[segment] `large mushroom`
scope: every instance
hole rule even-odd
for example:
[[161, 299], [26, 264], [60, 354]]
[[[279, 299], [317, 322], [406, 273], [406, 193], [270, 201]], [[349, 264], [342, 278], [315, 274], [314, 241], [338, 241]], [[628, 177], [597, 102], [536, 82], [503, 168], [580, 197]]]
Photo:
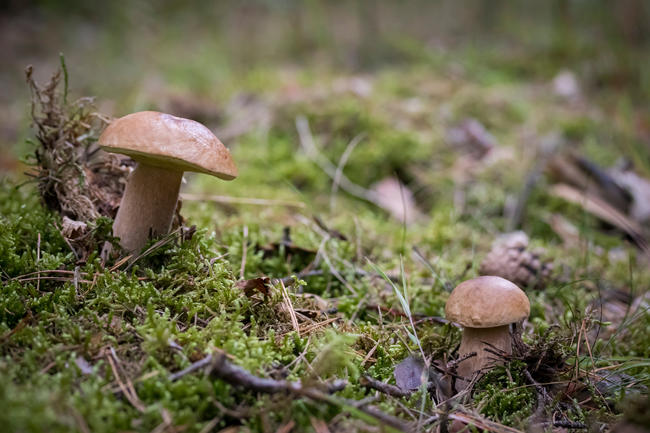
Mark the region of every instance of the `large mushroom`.
[[530, 305], [527, 296], [520, 288], [513, 283], [503, 278], [495, 276], [482, 276], [460, 283], [451, 293], [446, 304], [445, 311], [448, 320], [458, 323], [464, 327], [459, 353], [460, 357], [476, 351], [476, 355], [460, 363], [458, 367], [459, 375], [469, 380], [474, 373], [491, 366], [496, 356], [485, 350], [490, 347], [506, 354], [512, 354], [512, 339], [509, 325], [522, 321], [530, 315]]
[[174, 213], [176, 208], [183, 172], [188, 171], [203, 173], [215, 176], [225, 180], [233, 180], [237, 175], [237, 169], [228, 151], [216, 136], [207, 128], [198, 122], [173, 116], [168, 114], [150, 111], [144, 111], [127, 115], [112, 122], [99, 138], [99, 144], [103, 150], [129, 156], [138, 163], [128, 180], [120, 206], [113, 225], [113, 234], [120, 238], [120, 245], [126, 250], [132, 252], [140, 250], [150, 237], [160, 236], [169, 232]]

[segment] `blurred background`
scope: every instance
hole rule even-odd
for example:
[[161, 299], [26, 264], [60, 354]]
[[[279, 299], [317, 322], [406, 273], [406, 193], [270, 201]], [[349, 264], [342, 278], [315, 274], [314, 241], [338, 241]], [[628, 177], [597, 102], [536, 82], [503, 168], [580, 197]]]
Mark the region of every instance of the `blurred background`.
[[4, 55], [0, 70], [0, 141], [4, 150], [19, 144], [26, 131], [28, 94], [23, 72], [26, 65], [33, 63], [37, 78], [46, 79], [58, 65], [59, 52], [66, 54], [73, 91], [79, 95], [96, 95], [102, 110], [115, 115], [162, 104], [168, 93], [185, 93], [222, 106], [239, 90], [262, 90], [273, 81], [273, 74], [307, 68], [315, 72], [365, 72], [415, 63], [431, 67], [445, 65], [471, 71], [484, 82], [515, 79], [550, 80], [564, 68], [576, 73], [587, 90], [615, 92], [629, 104], [647, 106], [650, 93], [650, 6], [643, 0], [598, 0], [506, 1], [498, 0], [438, 1], [416, 0], [389, 2], [374, 0], [301, 1], [297, 0], [197, 1], [118, 1], [99, 4], [78, 0], [5, 0], [0, 7], [0, 50]]
[[[29, 109], [29, 93], [24, 76], [25, 66], [33, 65], [35, 78], [42, 83], [59, 67], [59, 53], [65, 54], [71, 97], [94, 96], [99, 111], [113, 117], [148, 108], [205, 122], [231, 148], [243, 174], [240, 180], [226, 187], [207, 179], [197, 190], [248, 195], [253, 184], [258, 194], [303, 200], [321, 196], [327, 204], [331, 182], [304, 148], [296, 120], [304, 115], [324, 156], [336, 164], [358, 135], [361, 144], [346, 158], [344, 171], [353, 183], [376, 190], [379, 182], [394, 175], [409, 188], [424, 213], [441, 202], [463, 212], [464, 204], [488, 205], [492, 216], [503, 215], [532, 169], [541, 145], [549, 136], [603, 167], [611, 167], [623, 158], [644, 176], [650, 174], [650, 6], [643, 0], [463, 1], [291, 0], [112, 2], [96, 3], [77, 0], [4, 0], [0, 10], [0, 88], [0, 171], [18, 176], [26, 169], [18, 159], [32, 150]], [[487, 191], [462, 177], [470, 171], [458, 156], [478, 151], [479, 156], [497, 143], [510, 151], [518, 169], [504, 172], [499, 164], [480, 179], [499, 188]]]

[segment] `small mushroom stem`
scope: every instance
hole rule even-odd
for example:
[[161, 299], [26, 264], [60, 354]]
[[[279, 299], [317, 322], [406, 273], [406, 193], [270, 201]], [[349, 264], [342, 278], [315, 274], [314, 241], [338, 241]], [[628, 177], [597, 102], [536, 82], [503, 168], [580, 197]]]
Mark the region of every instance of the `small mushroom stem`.
[[137, 252], [145, 245], [150, 236], [154, 237], [168, 233], [176, 209], [183, 172], [152, 166], [140, 162], [129, 177], [121, 203], [113, 225], [113, 234], [120, 238], [120, 244], [126, 251]]
[[493, 365], [496, 355], [485, 350], [491, 346], [508, 354], [512, 354], [512, 343], [508, 325], [489, 328], [478, 328], [464, 327], [461, 343], [459, 350], [459, 356], [463, 356], [472, 352], [476, 352], [476, 356], [467, 359], [459, 364], [458, 369], [458, 374], [470, 380], [475, 372], [483, 368]]

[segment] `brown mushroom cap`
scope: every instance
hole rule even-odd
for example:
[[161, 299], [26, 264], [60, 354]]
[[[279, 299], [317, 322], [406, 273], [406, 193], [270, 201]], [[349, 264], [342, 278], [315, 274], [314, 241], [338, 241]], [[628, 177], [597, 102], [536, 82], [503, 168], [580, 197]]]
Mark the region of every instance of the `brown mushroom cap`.
[[237, 169], [228, 151], [216, 136], [205, 126], [195, 121], [153, 111], [144, 111], [130, 114], [116, 120], [109, 125], [99, 138], [99, 144], [105, 151], [127, 155], [137, 161], [150, 165], [177, 171], [190, 171], [213, 175], [225, 180], [234, 179], [237, 175]]
[[520, 321], [528, 317], [530, 312], [530, 303], [525, 293], [513, 283], [503, 278], [495, 276], [482, 276], [461, 283], [451, 293], [446, 304], [445, 311], [447, 319], [467, 327], [476, 328], [488, 328], [501, 326]]

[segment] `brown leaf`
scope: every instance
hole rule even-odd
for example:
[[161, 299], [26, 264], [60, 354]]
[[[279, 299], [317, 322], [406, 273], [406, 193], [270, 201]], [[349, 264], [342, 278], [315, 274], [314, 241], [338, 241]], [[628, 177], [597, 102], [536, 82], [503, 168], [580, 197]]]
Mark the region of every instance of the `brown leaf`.
[[396, 219], [407, 224], [414, 222], [420, 213], [416, 205], [413, 193], [395, 177], [390, 177], [382, 180], [373, 185], [371, 189], [376, 195], [376, 199], [375, 204], [385, 210]]
[[554, 196], [559, 197], [583, 207], [588, 212], [600, 219], [620, 229], [629, 235], [639, 247], [641, 250], [650, 255], [650, 246], [642, 227], [636, 222], [600, 198], [588, 192], [582, 192], [566, 184], [557, 184], [552, 187], [550, 193]]
[[547, 169], [552, 178], [559, 183], [564, 183], [576, 188], [581, 191], [585, 191], [591, 195], [599, 198], [626, 215], [631, 202], [631, 198], [628, 192], [617, 183], [615, 179], [602, 168], [591, 161], [573, 152], [565, 152], [552, 158], [547, 165]]
[[81, 221], [76, 221], [63, 215], [62, 221], [62, 225], [61, 234], [65, 237], [70, 240], [75, 240], [85, 235], [87, 228], [87, 224]]
[[267, 277], [260, 277], [256, 278], [247, 280], [242, 280], [235, 283], [236, 287], [242, 289], [247, 297], [252, 297], [254, 294], [259, 293], [263, 294], [265, 297], [270, 295], [270, 279]]

